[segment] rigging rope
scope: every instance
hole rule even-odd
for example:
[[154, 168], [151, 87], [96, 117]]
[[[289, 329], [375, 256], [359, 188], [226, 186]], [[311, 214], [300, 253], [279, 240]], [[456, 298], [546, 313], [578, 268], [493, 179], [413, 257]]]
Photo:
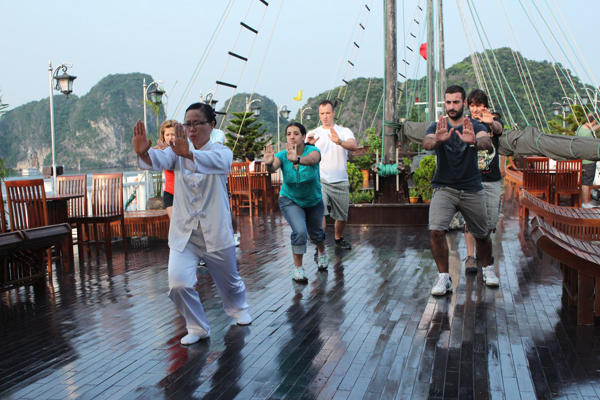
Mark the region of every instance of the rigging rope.
[[236, 0], [230, 0], [230, 1], [223, 14], [211, 38], [208, 43], [203, 55], [197, 65], [194, 73], [188, 84], [185, 92], [179, 102], [174, 114], [172, 114], [171, 119], [174, 119], [178, 114], [197, 78], [212, 49], [213, 46], [235, 1]]

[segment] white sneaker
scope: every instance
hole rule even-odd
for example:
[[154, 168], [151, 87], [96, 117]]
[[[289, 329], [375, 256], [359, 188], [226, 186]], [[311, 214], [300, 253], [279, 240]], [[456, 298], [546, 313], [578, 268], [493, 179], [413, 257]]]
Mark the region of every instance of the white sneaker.
[[495, 287], [499, 286], [499, 279], [495, 274], [493, 265], [488, 266], [482, 269], [483, 275], [483, 279], [486, 285], [488, 286]]
[[582, 203], [582, 208], [594, 208], [594, 206], [590, 203]]
[[253, 319], [250, 314], [248, 310], [245, 310], [241, 311], [238, 318], [237, 319], [237, 324], [241, 326], [244, 326], [249, 325], [252, 323]]
[[294, 268], [292, 271], [292, 279], [298, 282], [307, 282], [308, 280], [303, 267], [298, 267], [300, 268]]
[[431, 290], [431, 294], [435, 296], [441, 296], [453, 291], [452, 283], [451, 279], [447, 273], [439, 273], [439, 277], [437, 282]]
[[201, 258], [198, 265], [201, 267], [205, 266], [206, 264]]
[[234, 233], [234, 242], [236, 247], [239, 247], [240, 245], [240, 233], [238, 232], [239, 233]]
[[321, 270], [326, 270], [328, 267], [328, 263], [329, 261], [328, 256], [328, 252], [323, 252], [325, 253], [319, 253], [319, 254], [317, 258], [318, 269]]
[[181, 339], [180, 343], [183, 345], [190, 345], [195, 343], [202, 339], [204, 339], [210, 337], [210, 335], [208, 334], [201, 335], [197, 335], [190, 333], [189, 333]]

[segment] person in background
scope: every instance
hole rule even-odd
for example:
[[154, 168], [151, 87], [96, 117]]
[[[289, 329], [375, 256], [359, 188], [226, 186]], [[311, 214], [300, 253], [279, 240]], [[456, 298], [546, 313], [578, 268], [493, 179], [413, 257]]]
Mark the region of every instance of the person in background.
[[210, 142], [210, 135], [216, 123], [216, 115], [213, 108], [206, 104], [194, 103], [186, 110], [184, 124], [175, 126], [175, 139], [166, 150], [151, 149], [151, 142], [147, 138], [144, 124], [139, 120], [134, 128], [133, 145], [140, 168], [154, 170], [173, 170], [175, 174], [175, 190], [178, 195], [174, 198], [173, 211], [169, 232], [169, 244], [170, 250], [168, 270], [169, 286], [169, 297], [174, 303], [186, 321], [187, 335], [181, 339], [181, 345], [189, 345], [210, 336], [210, 327], [198, 294], [194, 288], [197, 282], [196, 270], [200, 259], [204, 260], [220, 294], [226, 314], [237, 319], [238, 325], [249, 325], [252, 320], [246, 300], [246, 288], [238, 273], [226, 184], [233, 157], [232, 151], [224, 145]]
[[[591, 189], [598, 190], [600, 186], [595, 186], [593, 185], [596, 172], [596, 161], [582, 160], [583, 169], [582, 186], [582, 191], [581, 195], [582, 199], [582, 208], [591, 208], [595, 207], [591, 202]], [[586, 123], [582, 124], [576, 131], [576, 135], [580, 137], [584, 137], [597, 138], [596, 133], [600, 126], [594, 117], [594, 113], [588, 113], [586, 116]]]
[[303, 265], [303, 257], [307, 249], [307, 235], [315, 242], [318, 250], [318, 257], [317, 261], [319, 270], [326, 270], [328, 266], [328, 254], [325, 248], [325, 232], [322, 226], [324, 207], [321, 189], [319, 167], [321, 156], [319, 151], [315, 146], [305, 145], [306, 129], [301, 123], [293, 122], [286, 127], [286, 150], [274, 154], [271, 143], [267, 145], [264, 152], [264, 160], [268, 173], [274, 173], [281, 167], [283, 176], [283, 182], [280, 193], [279, 202], [283, 215], [292, 228], [291, 240], [294, 265], [292, 272], [292, 277], [295, 281], [304, 282], [308, 280]]
[[[488, 232], [495, 232], [499, 217], [501, 200], [502, 177], [498, 150], [500, 137], [503, 132], [503, 121], [498, 117], [494, 117], [488, 107], [488, 96], [481, 89], [474, 89], [467, 97], [467, 102], [472, 118], [483, 124], [487, 130], [492, 144], [492, 150], [478, 150], [478, 165], [485, 194]], [[477, 260], [475, 256], [475, 238], [469, 231], [468, 223], [464, 225], [467, 256], [465, 260], [465, 268], [466, 272], [478, 273]], [[499, 286], [499, 280], [495, 273], [493, 263], [493, 257], [490, 257], [490, 265], [482, 265], [485, 284], [489, 286]]]
[[256, 172], [255, 169], [255, 155], [253, 152], [249, 152], [245, 154], [245, 162], [248, 162], [249, 164], [249, 172]]
[[[175, 140], [175, 126], [179, 123], [175, 120], [166, 120], [161, 124], [160, 131], [160, 136], [157, 145], [153, 148], [163, 150], [169, 147], [171, 142]], [[169, 219], [171, 219], [174, 195], [174, 170], [164, 170], [165, 180], [165, 184], [163, 194], [163, 200], [165, 208], [168, 214]]]
[[[308, 132], [307, 139], [308, 143], [317, 147], [321, 153], [320, 172], [323, 199], [325, 204], [324, 216], [329, 215], [327, 206], [331, 204], [331, 217], [335, 220], [334, 237], [336, 246], [345, 249], [351, 249], [351, 245], [342, 236], [344, 230], [347, 223], [349, 204], [349, 194], [350, 186], [347, 171], [347, 152], [357, 150], [357, 143], [351, 130], [337, 125], [334, 120], [335, 114], [333, 103], [327, 99], [319, 104], [318, 110], [322, 125], [312, 131]], [[325, 216], [323, 222], [323, 230], [326, 226]]]

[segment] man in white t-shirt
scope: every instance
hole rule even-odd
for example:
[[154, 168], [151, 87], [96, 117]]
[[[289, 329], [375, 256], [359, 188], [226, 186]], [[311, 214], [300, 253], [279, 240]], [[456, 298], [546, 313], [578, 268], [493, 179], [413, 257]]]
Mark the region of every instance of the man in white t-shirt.
[[325, 215], [323, 221], [323, 226], [325, 230], [325, 217], [330, 214], [326, 206], [331, 205], [331, 216], [335, 221], [335, 245], [344, 249], [351, 249], [351, 246], [342, 236], [348, 218], [349, 196], [349, 183], [347, 171], [347, 157], [348, 151], [355, 151], [358, 147], [354, 135], [350, 129], [338, 126], [334, 122], [335, 113], [332, 101], [324, 100], [318, 105], [319, 115], [322, 125], [307, 133], [307, 142], [316, 146], [321, 152], [320, 172], [323, 200], [325, 204]]

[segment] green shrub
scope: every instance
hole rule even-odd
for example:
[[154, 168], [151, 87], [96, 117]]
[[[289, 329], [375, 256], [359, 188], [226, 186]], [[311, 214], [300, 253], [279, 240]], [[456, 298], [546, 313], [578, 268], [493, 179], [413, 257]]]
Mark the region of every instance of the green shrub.
[[350, 201], [352, 204], [371, 203], [373, 200], [374, 194], [372, 190], [360, 190], [360, 191], [352, 193], [350, 193]]
[[350, 185], [350, 192], [354, 193], [360, 190], [362, 186], [363, 180], [364, 178], [361, 171], [353, 164], [347, 161], [347, 169], [348, 177]]
[[370, 170], [372, 166], [375, 162], [374, 161], [374, 157], [373, 157], [369, 155], [362, 155], [364, 156], [358, 158], [355, 163], [361, 171], [362, 170]]
[[431, 182], [436, 171], [436, 160], [435, 156], [425, 156], [420, 162], [419, 166], [414, 173], [413, 178], [416, 185], [416, 189], [418, 194], [425, 200], [430, 200], [432, 197], [433, 189], [431, 185]]
[[410, 188], [409, 191], [409, 197], [418, 197], [419, 195], [416, 189], [417, 188]]

